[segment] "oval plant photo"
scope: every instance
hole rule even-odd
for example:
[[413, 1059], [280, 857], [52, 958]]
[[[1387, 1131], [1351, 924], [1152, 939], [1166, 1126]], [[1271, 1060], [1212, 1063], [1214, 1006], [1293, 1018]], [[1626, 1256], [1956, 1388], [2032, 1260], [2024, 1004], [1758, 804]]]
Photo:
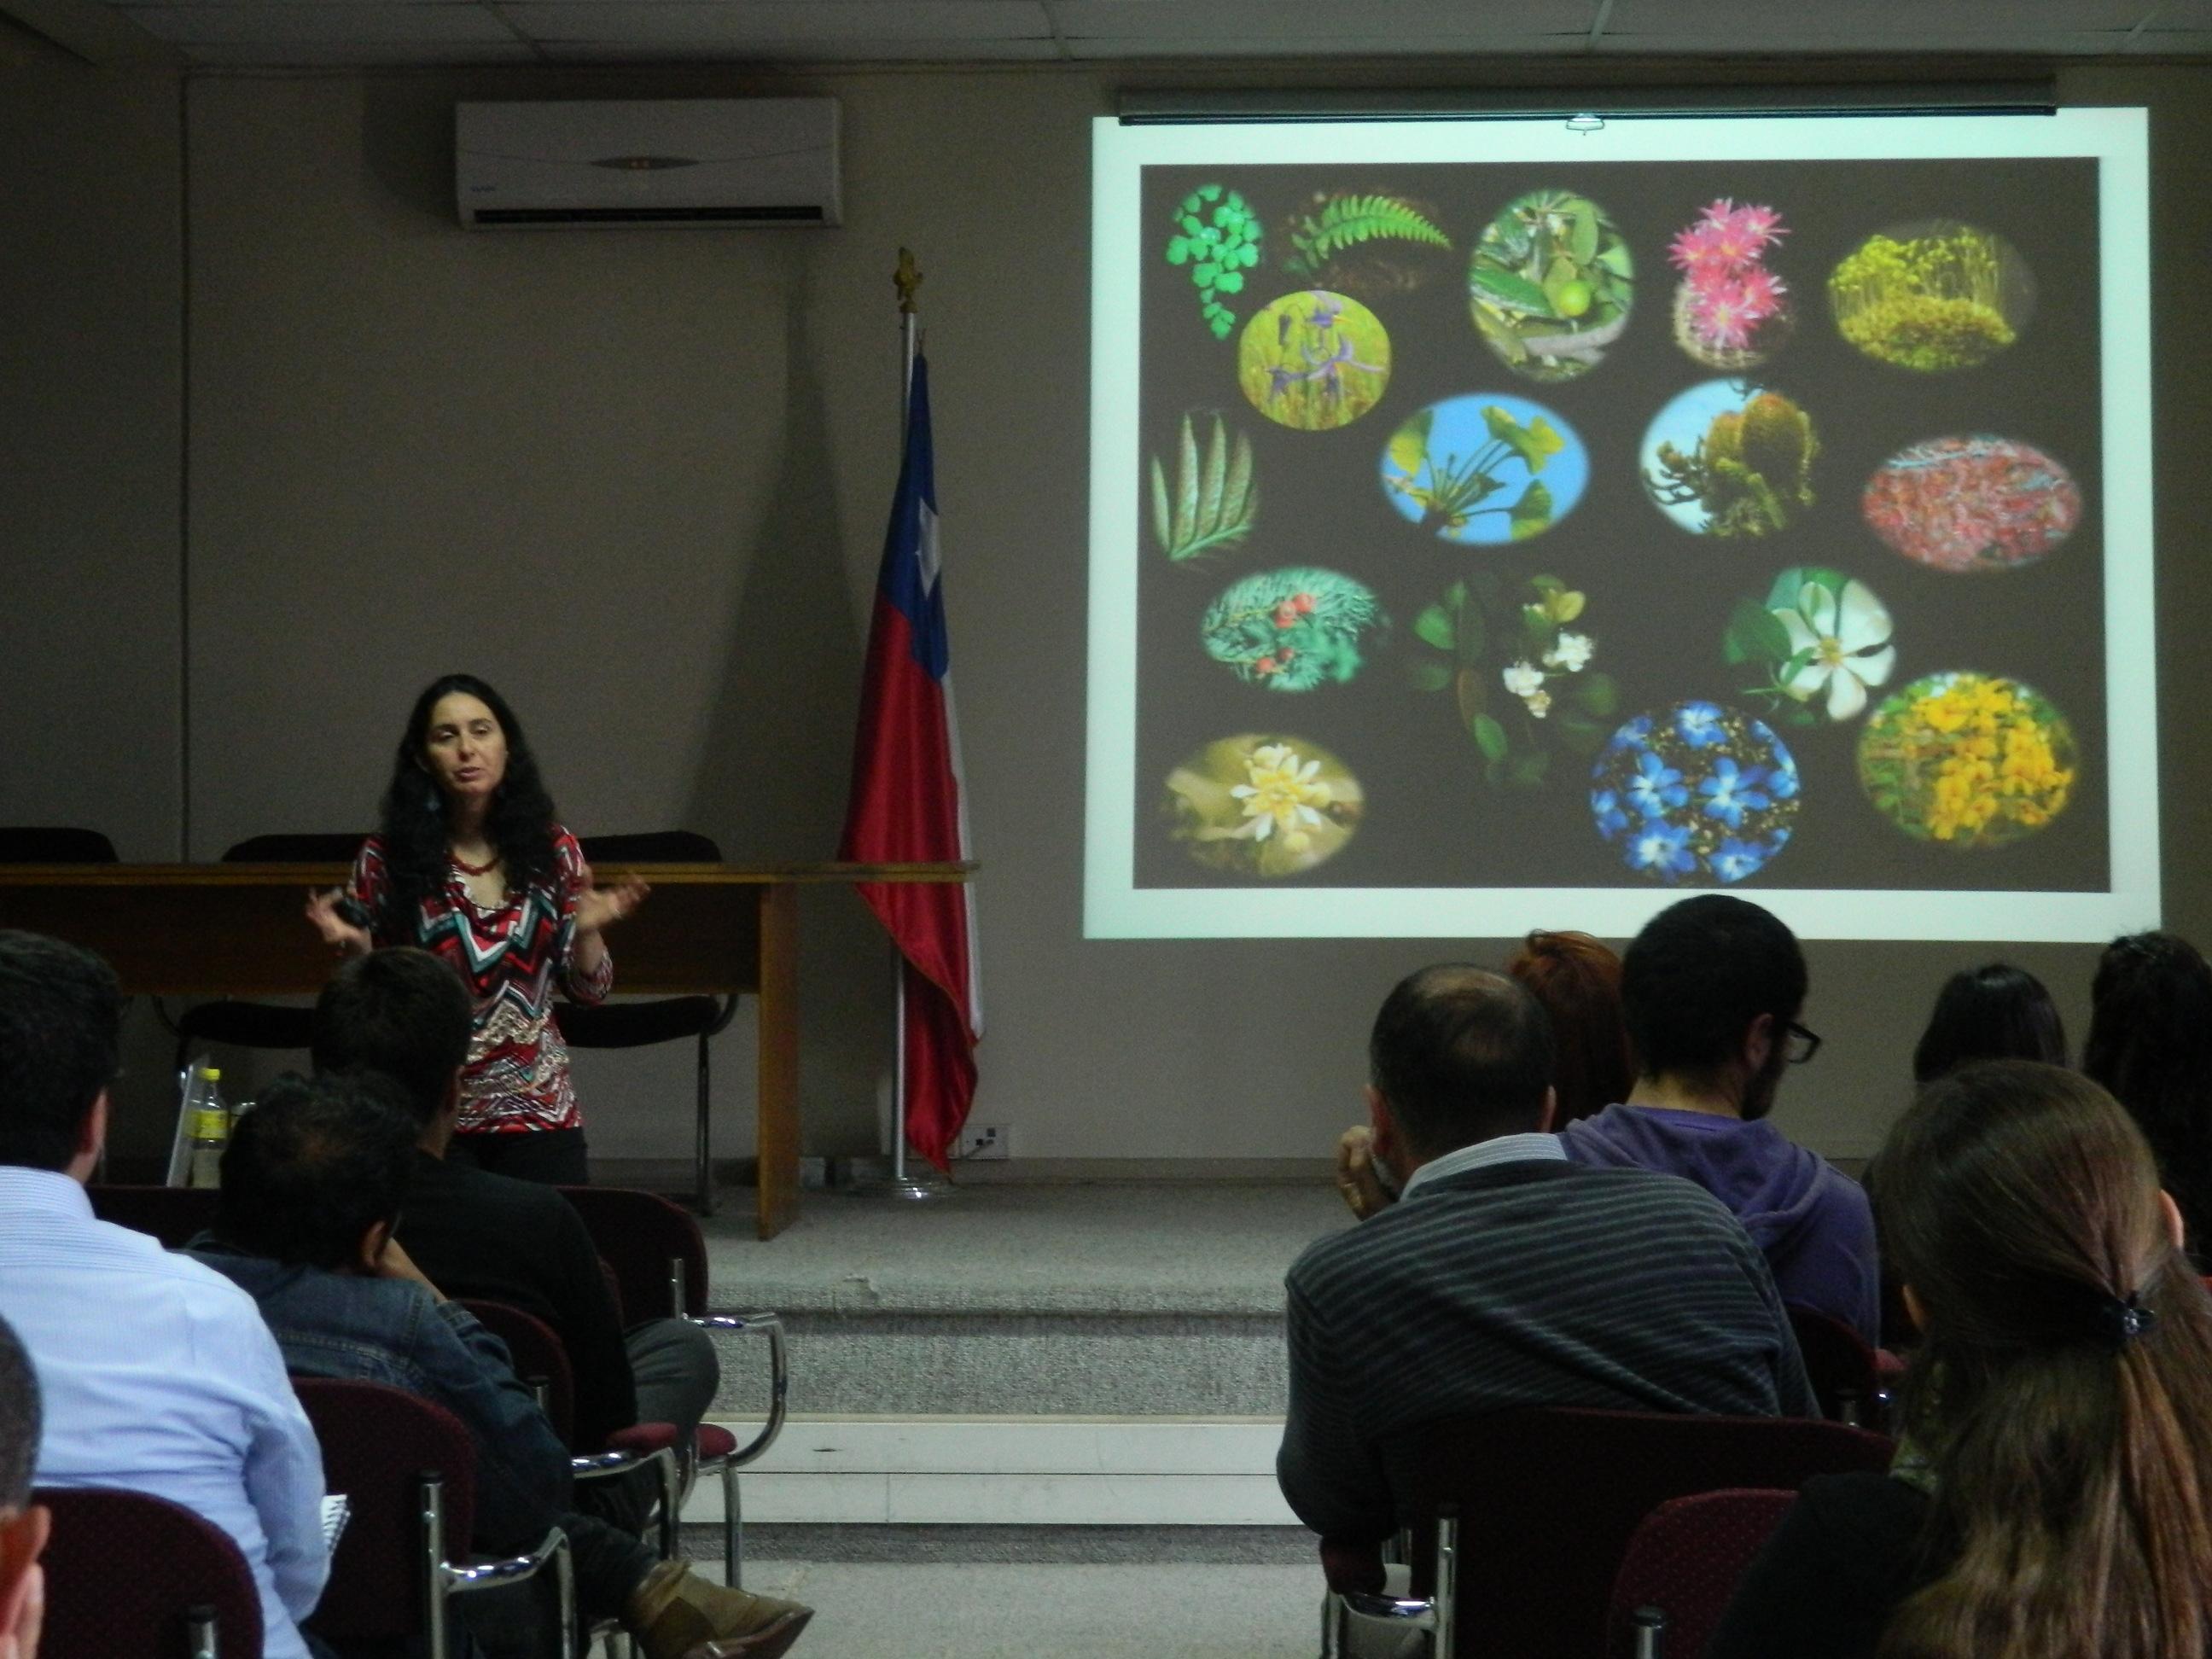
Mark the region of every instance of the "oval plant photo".
[[1999, 847], [2038, 833], [2065, 809], [2075, 780], [2079, 757], [2070, 723], [2045, 697], [2016, 679], [1962, 671], [1930, 675], [1909, 684], [1878, 706], [1862, 732], [1857, 757], [1860, 781], [1876, 810], [1908, 836], [1964, 849]]
[[2081, 494], [2067, 468], [2045, 453], [2025, 443], [1996, 435], [1939, 437], [1911, 446], [1886, 460], [1869, 479], [1862, 497], [1862, 513], [1869, 527], [1899, 554], [1930, 568], [1950, 573], [2001, 573], [2038, 562], [2056, 550], [2076, 528], [2081, 515]]
[[1716, 703], [1694, 700], [1628, 720], [1613, 734], [1593, 767], [1590, 805], [1595, 829], [1632, 872], [1668, 884], [1732, 884], [1762, 870], [1790, 840], [1800, 805], [1798, 770], [1790, 751], [1763, 721]]
[[1240, 679], [1279, 692], [1300, 692], [1352, 680], [1364, 665], [1364, 644], [1370, 648], [1386, 622], [1372, 590], [1341, 573], [1315, 568], [1291, 568], [1255, 574], [1232, 584], [1209, 605], [1200, 626], [1204, 647], [1210, 658], [1230, 667]]
[[2008, 240], [1995, 233], [1951, 219], [1921, 221], [1870, 236], [1836, 266], [1828, 281], [1830, 302], [1838, 330], [1848, 343], [1875, 360], [1921, 373], [1946, 373], [1978, 367], [2014, 344], [2033, 310], [2034, 283], [2027, 264]]
[[1486, 345], [1513, 372], [1542, 383], [1571, 380], [1595, 368], [1625, 331], [1632, 308], [1634, 265], [1630, 249], [1608, 214], [1593, 200], [1571, 191], [1541, 189], [1518, 197], [1502, 208], [1481, 232], [1469, 261], [1468, 287], [1471, 317]]
[[1371, 410], [1388, 386], [1392, 349], [1385, 327], [1368, 307], [1344, 295], [1313, 289], [1279, 297], [1255, 315], [1244, 329], [1238, 348], [1239, 383], [1252, 405], [1268, 418], [1292, 429], [1318, 431], [1345, 426]]
[[1164, 808], [1170, 834], [1201, 866], [1234, 875], [1273, 879], [1312, 869], [1338, 854], [1355, 833], [1364, 811], [1364, 793], [1358, 780], [1340, 758], [1307, 738], [1277, 733], [1245, 733], [1211, 742], [1181, 763], [1165, 779]]
[[1684, 529], [1716, 537], [1758, 537], [1780, 531], [1796, 521], [1815, 503], [1810, 477], [1820, 447], [1810, 416], [1790, 398], [1752, 381], [1730, 378], [1704, 382], [1674, 397], [1648, 426], [1640, 451], [1641, 474], [1647, 494], [1660, 509]]
[[1431, 404], [1401, 424], [1388, 441], [1379, 466], [1385, 497], [1401, 515], [1447, 540], [1472, 544], [1498, 544], [1526, 540], [1542, 533], [1575, 508], [1589, 481], [1589, 459], [1584, 446], [1569, 423], [1546, 406], [1507, 393], [1474, 393]]

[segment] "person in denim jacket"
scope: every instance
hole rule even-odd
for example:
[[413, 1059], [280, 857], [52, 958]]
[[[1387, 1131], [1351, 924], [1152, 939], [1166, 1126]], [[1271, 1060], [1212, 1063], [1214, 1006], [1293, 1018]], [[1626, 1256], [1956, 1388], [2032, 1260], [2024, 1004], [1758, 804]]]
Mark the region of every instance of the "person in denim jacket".
[[[660, 1563], [638, 1537], [574, 1510], [568, 1451], [513, 1368], [506, 1346], [422, 1274], [392, 1235], [412, 1167], [416, 1130], [380, 1077], [363, 1075], [313, 1079], [281, 1078], [238, 1123], [222, 1159], [221, 1197], [214, 1229], [193, 1241], [191, 1253], [252, 1295], [294, 1375], [378, 1382], [418, 1395], [450, 1410], [469, 1431], [477, 1454], [475, 1547], [504, 1554], [532, 1547], [557, 1524], [572, 1544], [580, 1610], [586, 1619], [618, 1618], [652, 1659], [680, 1659], [703, 1644], [738, 1637], [748, 1659], [784, 1653], [811, 1616], [805, 1607], [714, 1585], [691, 1575], [687, 1562]], [[488, 1646], [507, 1645], [492, 1628], [478, 1628]]]

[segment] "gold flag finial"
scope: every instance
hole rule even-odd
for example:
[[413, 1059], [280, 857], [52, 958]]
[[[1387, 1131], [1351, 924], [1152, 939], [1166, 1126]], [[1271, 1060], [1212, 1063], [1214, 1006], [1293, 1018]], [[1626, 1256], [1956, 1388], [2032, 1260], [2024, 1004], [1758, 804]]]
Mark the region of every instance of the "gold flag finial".
[[899, 310], [904, 316], [916, 313], [915, 294], [924, 278], [910, 250], [902, 246], [899, 249], [899, 263], [892, 279], [899, 295]]

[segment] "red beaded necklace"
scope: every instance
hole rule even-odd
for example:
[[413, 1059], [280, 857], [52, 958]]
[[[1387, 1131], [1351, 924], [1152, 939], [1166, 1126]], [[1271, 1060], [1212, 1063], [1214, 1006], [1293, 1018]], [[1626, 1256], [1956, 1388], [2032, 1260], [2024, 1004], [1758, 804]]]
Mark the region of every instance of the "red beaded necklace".
[[454, 867], [470, 877], [480, 877], [489, 874], [498, 866], [501, 860], [501, 856], [495, 849], [492, 857], [482, 866], [471, 865], [463, 860], [449, 848], [449, 858]]

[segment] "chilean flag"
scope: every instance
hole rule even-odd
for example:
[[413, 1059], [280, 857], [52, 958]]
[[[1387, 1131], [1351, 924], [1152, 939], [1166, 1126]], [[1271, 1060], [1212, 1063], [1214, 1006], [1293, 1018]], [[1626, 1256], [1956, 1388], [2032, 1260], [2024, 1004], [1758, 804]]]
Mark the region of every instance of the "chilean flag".
[[[862, 863], [951, 862], [971, 857], [942, 596], [925, 362], [914, 360], [904, 456], [886, 536], [869, 642], [848, 807], [838, 857]], [[859, 891], [888, 930], [903, 956], [905, 1132], [909, 1146], [942, 1170], [970, 1107], [976, 1078], [974, 1048], [981, 1034], [972, 885], [963, 883], [860, 883]]]

